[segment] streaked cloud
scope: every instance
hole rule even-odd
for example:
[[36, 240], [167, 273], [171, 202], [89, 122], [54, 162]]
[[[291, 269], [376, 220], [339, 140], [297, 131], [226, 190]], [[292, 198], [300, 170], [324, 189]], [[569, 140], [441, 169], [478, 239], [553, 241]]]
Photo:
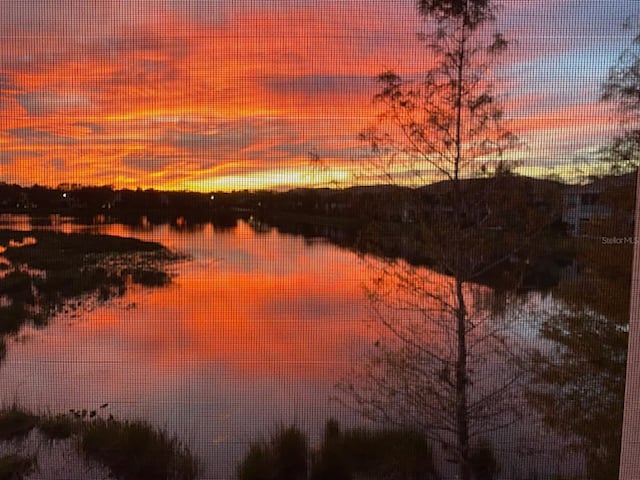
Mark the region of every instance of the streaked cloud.
[[72, 145], [76, 143], [75, 138], [60, 135], [35, 128], [27, 127], [19, 128], [8, 130], [7, 133], [25, 143], [31, 145]]
[[[354, 181], [353, 164], [370, 154], [357, 135], [375, 121], [376, 107], [371, 100], [377, 89], [376, 74], [390, 68], [416, 78], [432, 61], [415, 34], [424, 27], [415, 12], [413, 0], [394, 1], [392, 9], [387, 1], [281, 0], [258, 2], [247, 0], [106, 0], [94, 3], [83, 0], [5, 0], [0, 21], [0, 180], [28, 183], [105, 183], [123, 187], [190, 188], [198, 189], [280, 187]], [[570, 156], [590, 154], [611, 135], [613, 121], [608, 107], [599, 102], [599, 85], [631, 36], [621, 27], [626, 16], [640, 13], [640, 3], [630, 0], [606, 2], [591, 0], [541, 0], [534, 2], [503, 2], [498, 26], [515, 41], [494, 73], [497, 86], [505, 96], [505, 114], [528, 147], [511, 154], [538, 166], [541, 161], [562, 166]], [[319, 156], [324, 166], [320, 177], [309, 162], [312, 156]]]
[[361, 94], [364, 92], [371, 92], [375, 86], [375, 76], [371, 75], [306, 75], [298, 77], [288, 76], [273, 77], [271, 78], [267, 77], [263, 80], [263, 84], [270, 90], [282, 94], [301, 94], [310, 96], [315, 95], [335, 94], [346, 95]]
[[58, 113], [76, 110], [85, 110], [91, 107], [92, 103], [88, 97], [81, 94], [66, 93], [34, 92], [15, 95], [18, 102], [26, 111], [30, 115], [35, 116]]
[[176, 164], [181, 160], [181, 156], [177, 155], [156, 155], [150, 152], [133, 152], [126, 155], [122, 158], [122, 163], [124, 166], [139, 170], [150, 172], [158, 172], [162, 171], [168, 167]]
[[0, 165], [8, 165], [12, 163], [12, 157], [10, 153], [6, 152], [0, 152]]

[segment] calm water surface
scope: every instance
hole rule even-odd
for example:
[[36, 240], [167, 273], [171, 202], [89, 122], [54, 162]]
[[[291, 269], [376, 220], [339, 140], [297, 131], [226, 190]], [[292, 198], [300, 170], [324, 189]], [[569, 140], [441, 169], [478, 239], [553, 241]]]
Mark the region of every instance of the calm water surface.
[[[86, 311], [58, 316], [45, 330], [24, 329], [19, 337], [11, 341], [0, 371], [3, 402], [19, 401], [27, 406], [65, 412], [71, 408], [94, 408], [108, 402], [108, 411], [121, 418], [144, 418], [178, 435], [203, 460], [205, 478], [229, 478], [250, 441], [265, 436], [278, 425], [296, 423], [317, 440], [327, 418], [334, 417], [348, 424], [359, 420], [333, 400], [336, 384], [375, 342], [376, 333], [363, 287], [368, 275], [367, 264], [358, 255], [320, 240], [312, 241], [279, 233], [274, 229], [259, 234], [243, 221], [234, 229], [217, 230], [210, 224], [182, 231], [169, 225], [136, 227], [114, 224], [82, 226], [57, 216], [51, 228], [68, 232], [82, 229], [158, 242], [173, 250], [185, 253], [189, 258], [169, 266], [175, 280], [167, 288], [131, 288], [122, 298]], [[0, 228], [35, 229], [28, 217], [0, 217]]]
[[[166, 224], [144, 230], [117, 224], [91, 227], [96, 232], [155, 241], [190, 257], [169, 267], [176, 277], [170, 286], [156, 289], [140, 288], [129, 290], [122, 298], [88, 312], [58, 316], [45, 330], [25, 329], [17, 340], [10, 343], [7, 356], [0, 369], [3, 400], [62, 412], [70, 408], [94, 408], [108, 402], [110, 412], [117, 416], [145, 418], [179, 435], [205, 462], [207, 476], [228, 477], [247, 442], [273, 430], [274, 426], [295, 422], [316, 436], [330, 415], [348, 421], [351, 416], [330, 399], [335, 384], [373, 341], [367, 323], [367, 304], [361, 286], [365, 272], [358, 256], [321, 241], [313, 242], [272, 232], [257, 234], [247, 223], [239, 223], [235, 230], [217, 231], [210, 223], [197, 230], [179, 231]], [[29, 221], [23, 218], [7, 223], [3, 227], [31, 229]], [[62, 219], [56, 230], [71, 231], [81, 228]]]

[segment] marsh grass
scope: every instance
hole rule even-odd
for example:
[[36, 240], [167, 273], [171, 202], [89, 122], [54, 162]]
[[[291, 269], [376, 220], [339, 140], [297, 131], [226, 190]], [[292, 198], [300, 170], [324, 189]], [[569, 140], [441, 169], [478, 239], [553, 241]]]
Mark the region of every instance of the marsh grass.
[[131, 276], [133, 283], [148, 287], [161, 287], [170, 283], [170, 276], [166, 272], [155, 269], [142, 268], [128, 272]]
[[0, 230], [0, 245], [8, 245], [10, 241], [21, 242], [26, 236], [35, 238], [35, 243], [18, 248], [8, 248], [3, 254], [11, 263], [27, 263], [33, 268], [44, 270], [61, 270], [74, 267], [82, 264], [86, 255], [101, 254], [107, 252], [118, 254], [137, 252], [157, 252], [165, 249], [160, 244], [128, 238], [106, 235], [98, 235], [86, 233], [72, 233], [68, 234], [56, 232], [44, 231], [23, 232], [8, 230]]
[[153, 480], [157, 479], [190, 480], [196, 477], [198, 470], [197, 461], [188, 448], [175, 438], [170, 438], [163, 430], [157, 429], [144, 421], [118, 421], [111, 419], [98, 418], [84, 423], [78, 437], [78, 448], [87, 457], [105, 465], [119, 478], [126, 480]]
[[430, 480], [438, 478], [433, 460], [432, 451], [425, 437], [419, 433], [411, 431], [374, 430], [360, 429], [341, 430], [337, 422], [329, 420], [326, 425], [322, 442], [317, 449], [311, 449], [305, 435], [296, 427], [280, 427], [268, 442], [254, 442], [243, 460], [235, 470], [238, 480], [349, 480], [357, 478], [367, 479]]
[[62, 440], [67, 439], [74, 435], [78, 434], [81, 430], [82, 426], [82, 421], [74, 416], [69, 414], [58, 414], [56, 415], [41, 415], [39, 418], [37, 427], [42, 434], [49, 440]]
[[23, 303], [28, 303], [33, 301], [33, 295], [31, 291], [31, 278], [28, 273], [18, 270], [14, 270], [9, 272], [0, 279], [0, 292], [13, 300], [19, 300]]
[[409, 430], [370, 430], [361, 428], [346, 430], [341, 430], [337, 422], [329, 420], [326, 425], [323, 439], [314, 460], [310, 476], [312, 480], [345, 480], [353, 478], [384, 479], [388, 478], [399, 479], [432, 479], [437, 478], [431, 447], [423, 434]]
[[0, 361], [6, 352], [5, 337], [17, 334], [25, 323], [29, 322], [36, 327], [46, 327], [50, 318], [57, 313], [80, 310], [87, 300], [102, 302], [124, 295], [129, 285], [136, 284], [148, 287], [161, 287], [171, 283], [171, 276], [165, 270], [166, 265], [183, 257], [158, 244], [130, 238], [82, 233], [67, 234], [47, 231], [24, 232], [7, 230], [0, 230], [0, 246], [9, 246], [3, 253], [3, 264], [6, 268], [0, 277], [0, 296], [9, 301], [0, 308]]
[[11, 454], [9, 455], [0, 456], [0, 480], [21, 480], [36, 469], [36, 460], [32, 457]]
[[309, 450], [306, 436], [295, 426], [278, 428], [268, 442], [253, 442], [245, 459], [237, 468], [237, 477], [241, 480], [257, 480], [262, 479], [285, 480], [303, 480], [307, 478], [307, 470]]
[[[194, 480], [199, 472], [199, 462], [189, 449], [175, 437], [171, 437], [164, 431], [144, 421], [117, 420], [110, 416], [106, 419], [99, 416], [97, 410], [72, 410], [66, 414], [35, 414], [14, 405], [0, 409], [0, 442], [14, 442], [26, 438], [32, 430], [36, 429], [45, 438], [51, 441], [49, 448], [57, 448], [57, 440], [71, 440], [79, 455], [108, 468], [115, 477], [124, 480]], [[4, 456], [0, 460], [0, 479], [19, 479], [23, 477], [2, 476], [5, 471], [28, 472], [37, 467], [37, 459], [33, 457]]]
[[38, 420], [38, 416], [28, 411], [24, 410], [15, 405], [0, 408], [0, 441], [12, 441], [26, 438], [31, 431], [37, 426]]
[[252, 443], [242, 462], [236, 467], [236, 475], [239, 480], [248, 480], [269, 479], [274, 478], [275, 465], [274, 464], [274, 455], [270, 446], [264, 443]]
[[23, 304], [15, 303], [8, 306], [4, 306], [0, 307], [0, 336], [8, 335], [17, 333], [24, 323], [28, 314]]

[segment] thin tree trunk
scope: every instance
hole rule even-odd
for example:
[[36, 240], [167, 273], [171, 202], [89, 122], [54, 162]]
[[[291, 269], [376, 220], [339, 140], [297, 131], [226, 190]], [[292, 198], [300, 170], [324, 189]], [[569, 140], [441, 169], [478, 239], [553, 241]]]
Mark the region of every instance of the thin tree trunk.
[[[467, 366], [467, 314], [463, 288], [464, 278], [464, 266], [461, 258], [462, 252], [458, 251], [454, 274], [456, 293], [456, 307], [455, 312], [457, 344], [456, 377], [455, 387], [456, 391], [456, 419], [458, 462], [460, 480], [471, 480], [471, 473], [469, 465], [469, 418], [467, 392], [468, 383]], [[456, 115], [456, 155], [454, 167], [454, 197], [456, 222], [454, 234], [461, 235], [464, 204], [459, 186], [459, 172], [461, 167], [463, 142], [462, 137], [462, 115], [463, 79], [466, 48], [465, 41], [466, 13], [461, 20], [461, 31], [457, 70]]]
[[456, 131], [455, 135], [456, 143], [456, 156], [454, 164], [454, 173], [453, 180], [456, 187], [459, 180], [459, 174], [462, 155], [462, 99], [463, 91], [462, 87], [464, 64], [465, 57], [464, 24], [463, 22], [459, 51], [459, 61], [457, 75], [456, 110]]
[[463, 283], [460, 279], [456, 278], [456, 298], [457, 296], [456, 313], [457, 352], [456, 373], [456, 407], [457, 445], [459, 460], [460, 480], [471, 480], [471, 472], [469, 466], [469, 453], [468, 408], [467, 389], [468, 385], [467, 366], [467, 340], [466, 335], [467, 314], [463, 288]]

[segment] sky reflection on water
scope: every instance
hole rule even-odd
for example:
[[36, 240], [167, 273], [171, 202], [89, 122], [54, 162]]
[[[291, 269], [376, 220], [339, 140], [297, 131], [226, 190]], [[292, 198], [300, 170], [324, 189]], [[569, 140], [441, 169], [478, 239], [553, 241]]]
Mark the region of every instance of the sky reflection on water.
[[[0, 371], [3, 402], [17, 401], [31, 407], [64, 412], [71, 408], [93, 408], [109, 402], [109, 412], [124, 418], [144, 418], [177, 434], [204, 460], [206, 477], [228, 478], [249, 441], [269, 434], [277, 425], [295, 422], [317, 440], [327, 418], [334, 417], [347, 424], [359, 423], [360, 419], [333, 400], [336, 384], [361, 362], [380, 335], [379, 325], [373, 320], [363, 285], [370, 281], [374, 258], [363, 259], [354, 253], [331, 244], [278, 233], [274, 228], [260, 234], [242, 221], [233, 229], [219, 230], [208, 224], [182, 229], [167, 224], [132, 226], [117, 224], [82, 225], [67, 217], [37, 222], [22, 218], [2, 217], [0, 228], [48, 228], [67, 232], [83, 230], [159, 242], [173, 250], [188, 254], [188, 258], [170, 265], [175, 281], [165, 288], [132, 287], [122, 297], [101, 306], [58, 317], [43, 330], [25, 329], [11, 343]], [[444, 289], [443, 276], [423, 270], [425, 280]], [[541, 309], [551, 307], [550, 303], [534, 295], [527, 303]]]
[[[367, 326], [367, 306], [361, 286], [364, 276], [363, 266], [356, 255], [322, 242], [310, 242], [274, 232], [258, 235], [243, 222], [234, 230], [219, 232], [208, 226], [197, 231], [181, 232], [164, 225], [143, 231], [119, 224], [90, 227], [96, 232], [158, 241], [168, 247], [188, 254], [191, 258], [173, 265], [174, 283], [162, 289], [132, 288], [124, 297], [92, 311], [59, 317], [43, 330], [24, 329], [17, 341], [12, 341], [0, 373], [5, 403], [16, 399], [29, 406], [61, 411], [71, 408], [93, 408], [107, 401], [113, 414], [147, 418], [178, 433], [205, 459], [208, 474], [227, 475], [244, 443], [278, 425], [295, 421], [317, 435], [327, 417], [334, 415], [348, 421], [348, 414], [330, 400], [334, 384], [372, 341], [373, 331]], [[21, 230], [29, 230], [28, 221], [18, 221]], [[69, 225], [61, 230], [72, 231], [82, 227]]]

